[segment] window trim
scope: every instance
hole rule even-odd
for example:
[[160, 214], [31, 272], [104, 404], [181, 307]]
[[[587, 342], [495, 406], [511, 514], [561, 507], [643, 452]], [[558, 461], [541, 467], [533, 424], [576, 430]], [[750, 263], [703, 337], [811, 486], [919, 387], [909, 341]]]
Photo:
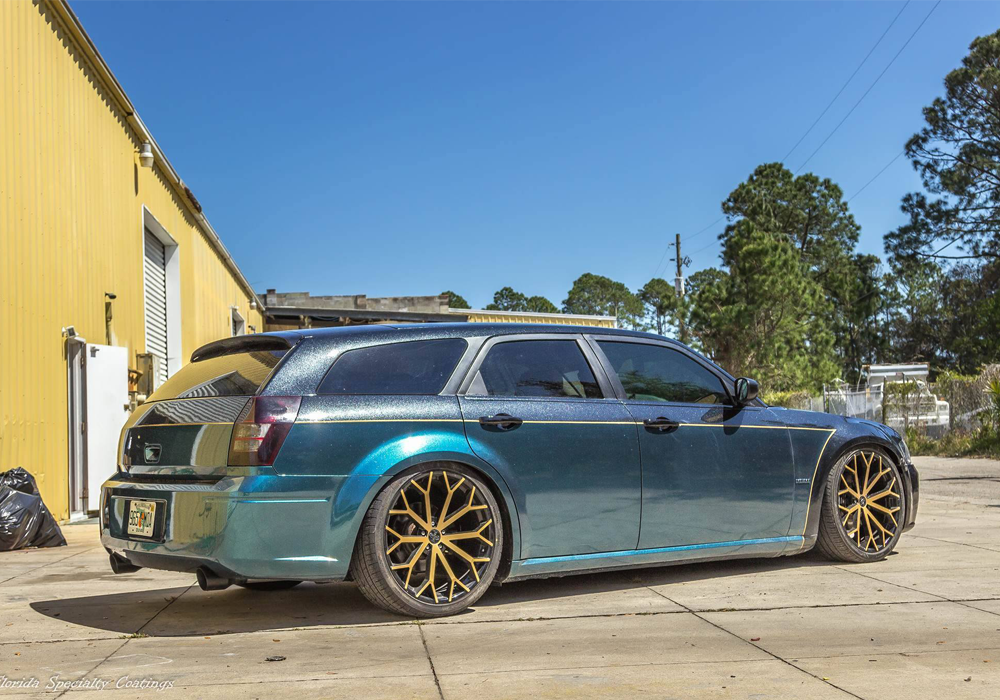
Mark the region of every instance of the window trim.
[[[617, 401], [616, 389], [610, 380], [603, 365], [582, 334], [577, 333], [541, 332], [543, 333], [514, 334], [495, 336], [489, 338], [481, 345], [460, 386], [457, 395], [471, 399], [510, 400], [574, 402], [585, 401], [589, 402], [602, 401]], [[596, 380], [602, 396], [597, 398], [575, 397], [501, 396], [473, 394], [469, 396], [468, 392], [489, 352], [495, 346], [502, 343], [532, 341], [550, 341], [554, 340], [575, 341]]]
[[737, 406], [734, 396], [734, 380], [720, 368], [683, 345], [664, 340], [616, 335], [597, 335], [587, 334], [586, 338], [610, 379], [617, 397], [624, 402], [640, 403], [646, 405], [666, 405], [696, 407], [716, 406], [720, 405], [692, 402], [658, 401], [654, 402], [629, 399], [619, 378], [610, 361], [600, 347], [599, 342], [613, 342], [652, 345], [676, 352], [698, 364], [719, 379], [727, 396], [726, 406], [733, 407]]
[[[345, 348], [336, 353], [329, 365], [313, 389], [310, 395], [322, 397], [341, 396], [437, 396], [449, 394], [449, 389], [456, 374], [461, 368], [472, 347], [469, 339], [461, 336], [445, 336], [434, 338], [417, 338], [410, 340], [395, 340]], [[320, 389], [335, 366], [346, 354], [357, 351], [368, 350], [379, 347], [421, 342], [436, 342], [458, 340], [465, 342], [465, 347], [451, 372], [445, 380], [441, 390], [436, 393], [360, 393], [356, 392], [344, 393], [322, 393]]]

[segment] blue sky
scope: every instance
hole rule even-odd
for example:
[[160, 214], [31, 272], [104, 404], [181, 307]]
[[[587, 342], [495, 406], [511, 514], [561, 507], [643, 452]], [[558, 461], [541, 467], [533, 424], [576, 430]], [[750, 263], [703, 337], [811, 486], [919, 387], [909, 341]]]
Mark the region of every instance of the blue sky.
[[[164, 151], [193, 191], [254, 287], [325, 294], [409, 295], [455, 290], [480, 308], [504, 285], [561, 303], [575, 278], [585, 272], [603, 274], [638, 289], [653, 275], [676, 232], [693, 263], [687, 272], [718, 264], [717, 226], [687, 239], [721, 216], [720, 201], [759, 164], [781, 159], [809, 127], [904, 5], [901, 1], [863, 3], [389, 3], [73, 2], [73, 7]], [[942, 92], [942, 79], [964, 56], [972, 39], [1000, 28], [1000, 3], [943, 2], [857, 109], [806, 167], [839, 183], [849, 198], [890, 161], [922, 123], [921, 109]], [[911, 2], [840, 98], [786, 162], [795, 170], [856, 103], [932, 8], [931, 2]], [[860, 250], [882, 255], [882, 236], [901, 222], [899, 199], [920, 183], [903, 157], [849, 204], [862, 228]]]

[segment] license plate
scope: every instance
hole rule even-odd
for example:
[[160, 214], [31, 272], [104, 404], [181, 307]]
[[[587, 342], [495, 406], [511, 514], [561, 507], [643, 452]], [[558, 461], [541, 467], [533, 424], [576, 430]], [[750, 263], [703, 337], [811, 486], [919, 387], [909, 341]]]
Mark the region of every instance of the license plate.
[[156, 503], [151, 501], [140, 501], [132, 500], [130, 503], [127, 531], [128, 535], [135, 535], [143, 537], [152, 537], [155, 517]]

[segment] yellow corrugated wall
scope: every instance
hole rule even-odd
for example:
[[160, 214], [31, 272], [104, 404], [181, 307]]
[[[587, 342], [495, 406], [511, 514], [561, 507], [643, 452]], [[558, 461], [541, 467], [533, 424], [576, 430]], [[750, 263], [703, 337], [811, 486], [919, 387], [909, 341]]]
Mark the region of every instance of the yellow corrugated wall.
[[452, 312], [467, 315], [469, 322], [488, 323], [532, 323], [574, 325], [612, 328], [616, 327], [616, 317], [598, 316], [582, 316], [558, 314], [549, 314], [525, 312], [493, 312], [489, 310], [473, 310], [459, 309]]
[[90, 342], [106, 343], [104, 292], [114, 292], [113, 344], [129, 347], [130, 365], [135, 367], [135, 355], [145, 351], [142, 274], [142, 207], [146, 206], [177, 243], [180, 258], [182, 351], [186, 359], [198, 345], [231, 334], [229, 306], [236, 305], [248, 324], [263, 329], [260, 313], [249, 309], [250, 293], [227, 267], [159, 168], [138, 167], [138, 138], [90, 61], [45, 2], [0, 2], [0, 471], [22, 465], [36, 476], [45, 501], [58, 519], [68, 518], [67, 397], [65, 351], [61, 328], [71, 325]]

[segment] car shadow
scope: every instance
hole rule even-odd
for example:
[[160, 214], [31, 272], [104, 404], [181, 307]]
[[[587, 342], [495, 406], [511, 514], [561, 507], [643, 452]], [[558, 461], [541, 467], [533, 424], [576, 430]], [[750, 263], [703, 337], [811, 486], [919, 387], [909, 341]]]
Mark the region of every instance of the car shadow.
[[[480, 609], [486, 607], [559, 598], [563, 599], [594, 594], [723, 578], [773, 571], [790, 570], [814, 567], [828, 567], [833, 563], [813, 552], [792, 557], [768, 558], [754, 558], [705, 562], [690, 562], [657, 566], [648, 566], [551, 578], [519, 580], [494, 587], [474, 607]], [[669, 588], [662, 593], [669, 598]]]
[[[205, 636], [296, 628], [355, 626], [406, 622], [410, 619], [383, 611], [370, 604], [352, 583], [305, 584], [287, 591], [259, 592], [234, 587], [221, 591], [203, 592], [195, 586], [128, 591], [32, 602], [29, 607], [39, 614], [73, 624], [120, 634], [159, 637]], [[456, 619], [498, 607], [555, 599], [567, 599], [594, 594], [784, 570], [829, 566], [829, 562], [812, 553], [794, 557], [679, 564], [668, 566], [583, 574], [567, 577], [516, 581], [493, 587], [477, 604]], [[541, 617], [536, 609], [532, 617]]]

